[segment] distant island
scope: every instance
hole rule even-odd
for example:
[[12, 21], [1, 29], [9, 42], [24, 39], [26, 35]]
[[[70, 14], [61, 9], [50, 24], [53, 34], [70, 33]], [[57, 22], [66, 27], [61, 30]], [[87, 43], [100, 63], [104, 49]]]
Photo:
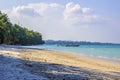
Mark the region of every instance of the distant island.
[[69, 45], [67, 46], [72, 45], [77, 45], [75, 46], [82, 45], [120, 45], [120, 44], [110, 43], [104, 43], [98, 42], [94, 42], [80, 41], [70, 41], [56, 40], [45, 40], [45, 44], [50, 45], [60, 45], [64, 46]]
[[24, 28], [17, 24], [12, 24], [9, 19], [7, 15], [8, 14], [1, 13], [0, 11], [0, 44], [4, 44], [15, 45], [30, 45], [43, 44], [44, 42], [42, 39], [42, 35], [39, 33], [32, 30], [28, 30], [27, 28]]

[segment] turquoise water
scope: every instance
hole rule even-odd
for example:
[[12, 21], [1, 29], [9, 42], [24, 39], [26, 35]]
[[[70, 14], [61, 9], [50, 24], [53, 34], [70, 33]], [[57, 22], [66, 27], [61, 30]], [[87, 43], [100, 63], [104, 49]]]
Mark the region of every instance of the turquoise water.
[[51, 45], [39, 45], [35, 46], [29, 46], [27, 47], [36, 48], [45, 49], [54, 50], [66, 52], [71, 52], [77, 54], [91, 56], [99, 57], [104, 58], [105, 58], [120, 59], [120, 45], [81, 45], [78, 47], [67, 47], [63, 46]]

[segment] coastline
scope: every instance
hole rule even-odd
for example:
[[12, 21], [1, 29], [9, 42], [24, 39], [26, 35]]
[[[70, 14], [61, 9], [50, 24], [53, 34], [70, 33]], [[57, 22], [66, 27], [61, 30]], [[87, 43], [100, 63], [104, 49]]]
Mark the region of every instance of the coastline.
[[[30, 49], [19, 48], [19, 51], [18, 48], [17, 47], [14, 52], [14, 49], [13, 51], [7, 50], [0, 50], [1, 55], [9, 56], [17, 58], [28, 61], [39, 62], [44, 63], [55, 64], [60, 65], [71, 66], [79, 68], [84, 71], [88, 71], [95, 74], [92, 75], [97, 75], [99, 77], [110, 78], [111, 75], [113, 79], [113, 80], [118, 77], [119, 79], [120, 77], [120, 64], [114, 63], [115, 62], [110, 62], [105, 60], [101, 60], [97, 59], [84, 56], [74, 54], [65, 52], [62, 52], [50, 50]], [[28, 69], [27, 66], [23, 69], [27, 69], [29, 71], [34, 73], [33, 71]], [[59, 68], [59, 66], [56, 67]], [[34, 66], [33, 69], [35, 69]], [[48, 67], [51, 65], [47, 66]], [[83, 73], [86, 74], [88, 73]], [[46, 67], [45, 65], [44, 67]], [[53, 71], [52, 73], [54, 73]], [[58, 73], [57, 71], [56, 73]]]
[[[111, 58], [100, 56], [87, 55], [83, 53], [79, 53], [67, 51], [56, 50], [52, 50], [49, 49], [48, 50], [52, 51], [56, 51], [57, 52], [70, 54], [75, 55], [81, 57], [83, 57], [97, 60], [107, 61], [107, 62], [120, 64], [120, 59], [112, 58]], [[47, 49], [43, 49], [43, 50], [47, 50]]]
[[35, 46], [35, 48], [27, 46], [23, 46], [17, 45], [18, 46], [12, 45], [0, 45], [1, 48], [2, 46], [3, 50], [6, 49], [10, 50], [14, 49], [12, 50], [19, 49], [29, 49], [40, 50], [44, 50], [55, 51], [63, 53], [71, 54], [76, 55], [82, 57], [93, 58], [94, 59], [101, 60], [109, 62], [117, 63], [120, 64], [120, 59], [118, 58], [113, 58], [100, 56], [88, 55], [87, 55], [83, 53], [78, 53], [69, 51], [65, 51], [64, 49], [64, 51], [51, 49], [41, 48], [36, 48]]

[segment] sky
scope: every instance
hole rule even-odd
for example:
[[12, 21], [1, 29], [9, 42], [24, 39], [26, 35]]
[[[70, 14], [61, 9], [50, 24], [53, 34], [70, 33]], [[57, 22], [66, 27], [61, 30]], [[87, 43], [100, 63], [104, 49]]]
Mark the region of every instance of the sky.
[[119, 6], [120, 0], [0, 0], [0, 9], [2, 12], [7, 14], [9, 18], [12, 23], [16, 23], [31, 30], [37, 31], [41, 33], [43, 37], [44, 40], [52, 39], [53, 40], [65, 40], [82, 41], [101, 42], [120, 43], [120, 9], [120, 4]]

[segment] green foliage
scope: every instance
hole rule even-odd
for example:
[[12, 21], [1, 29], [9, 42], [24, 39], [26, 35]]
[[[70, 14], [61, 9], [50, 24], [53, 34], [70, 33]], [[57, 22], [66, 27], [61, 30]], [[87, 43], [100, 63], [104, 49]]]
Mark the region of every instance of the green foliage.
[[29, 30], [26, 28], [24, 28], [16, 24], [12, 24], [9, 19], [7, 15], [3, 13], [0, 12], [0, 44], [6, 44], [21, 45], [30, 45], [43, 44], [44, 42], [42, 39], [42, 35], [40, 33], [32, 31], [33, 30]]

